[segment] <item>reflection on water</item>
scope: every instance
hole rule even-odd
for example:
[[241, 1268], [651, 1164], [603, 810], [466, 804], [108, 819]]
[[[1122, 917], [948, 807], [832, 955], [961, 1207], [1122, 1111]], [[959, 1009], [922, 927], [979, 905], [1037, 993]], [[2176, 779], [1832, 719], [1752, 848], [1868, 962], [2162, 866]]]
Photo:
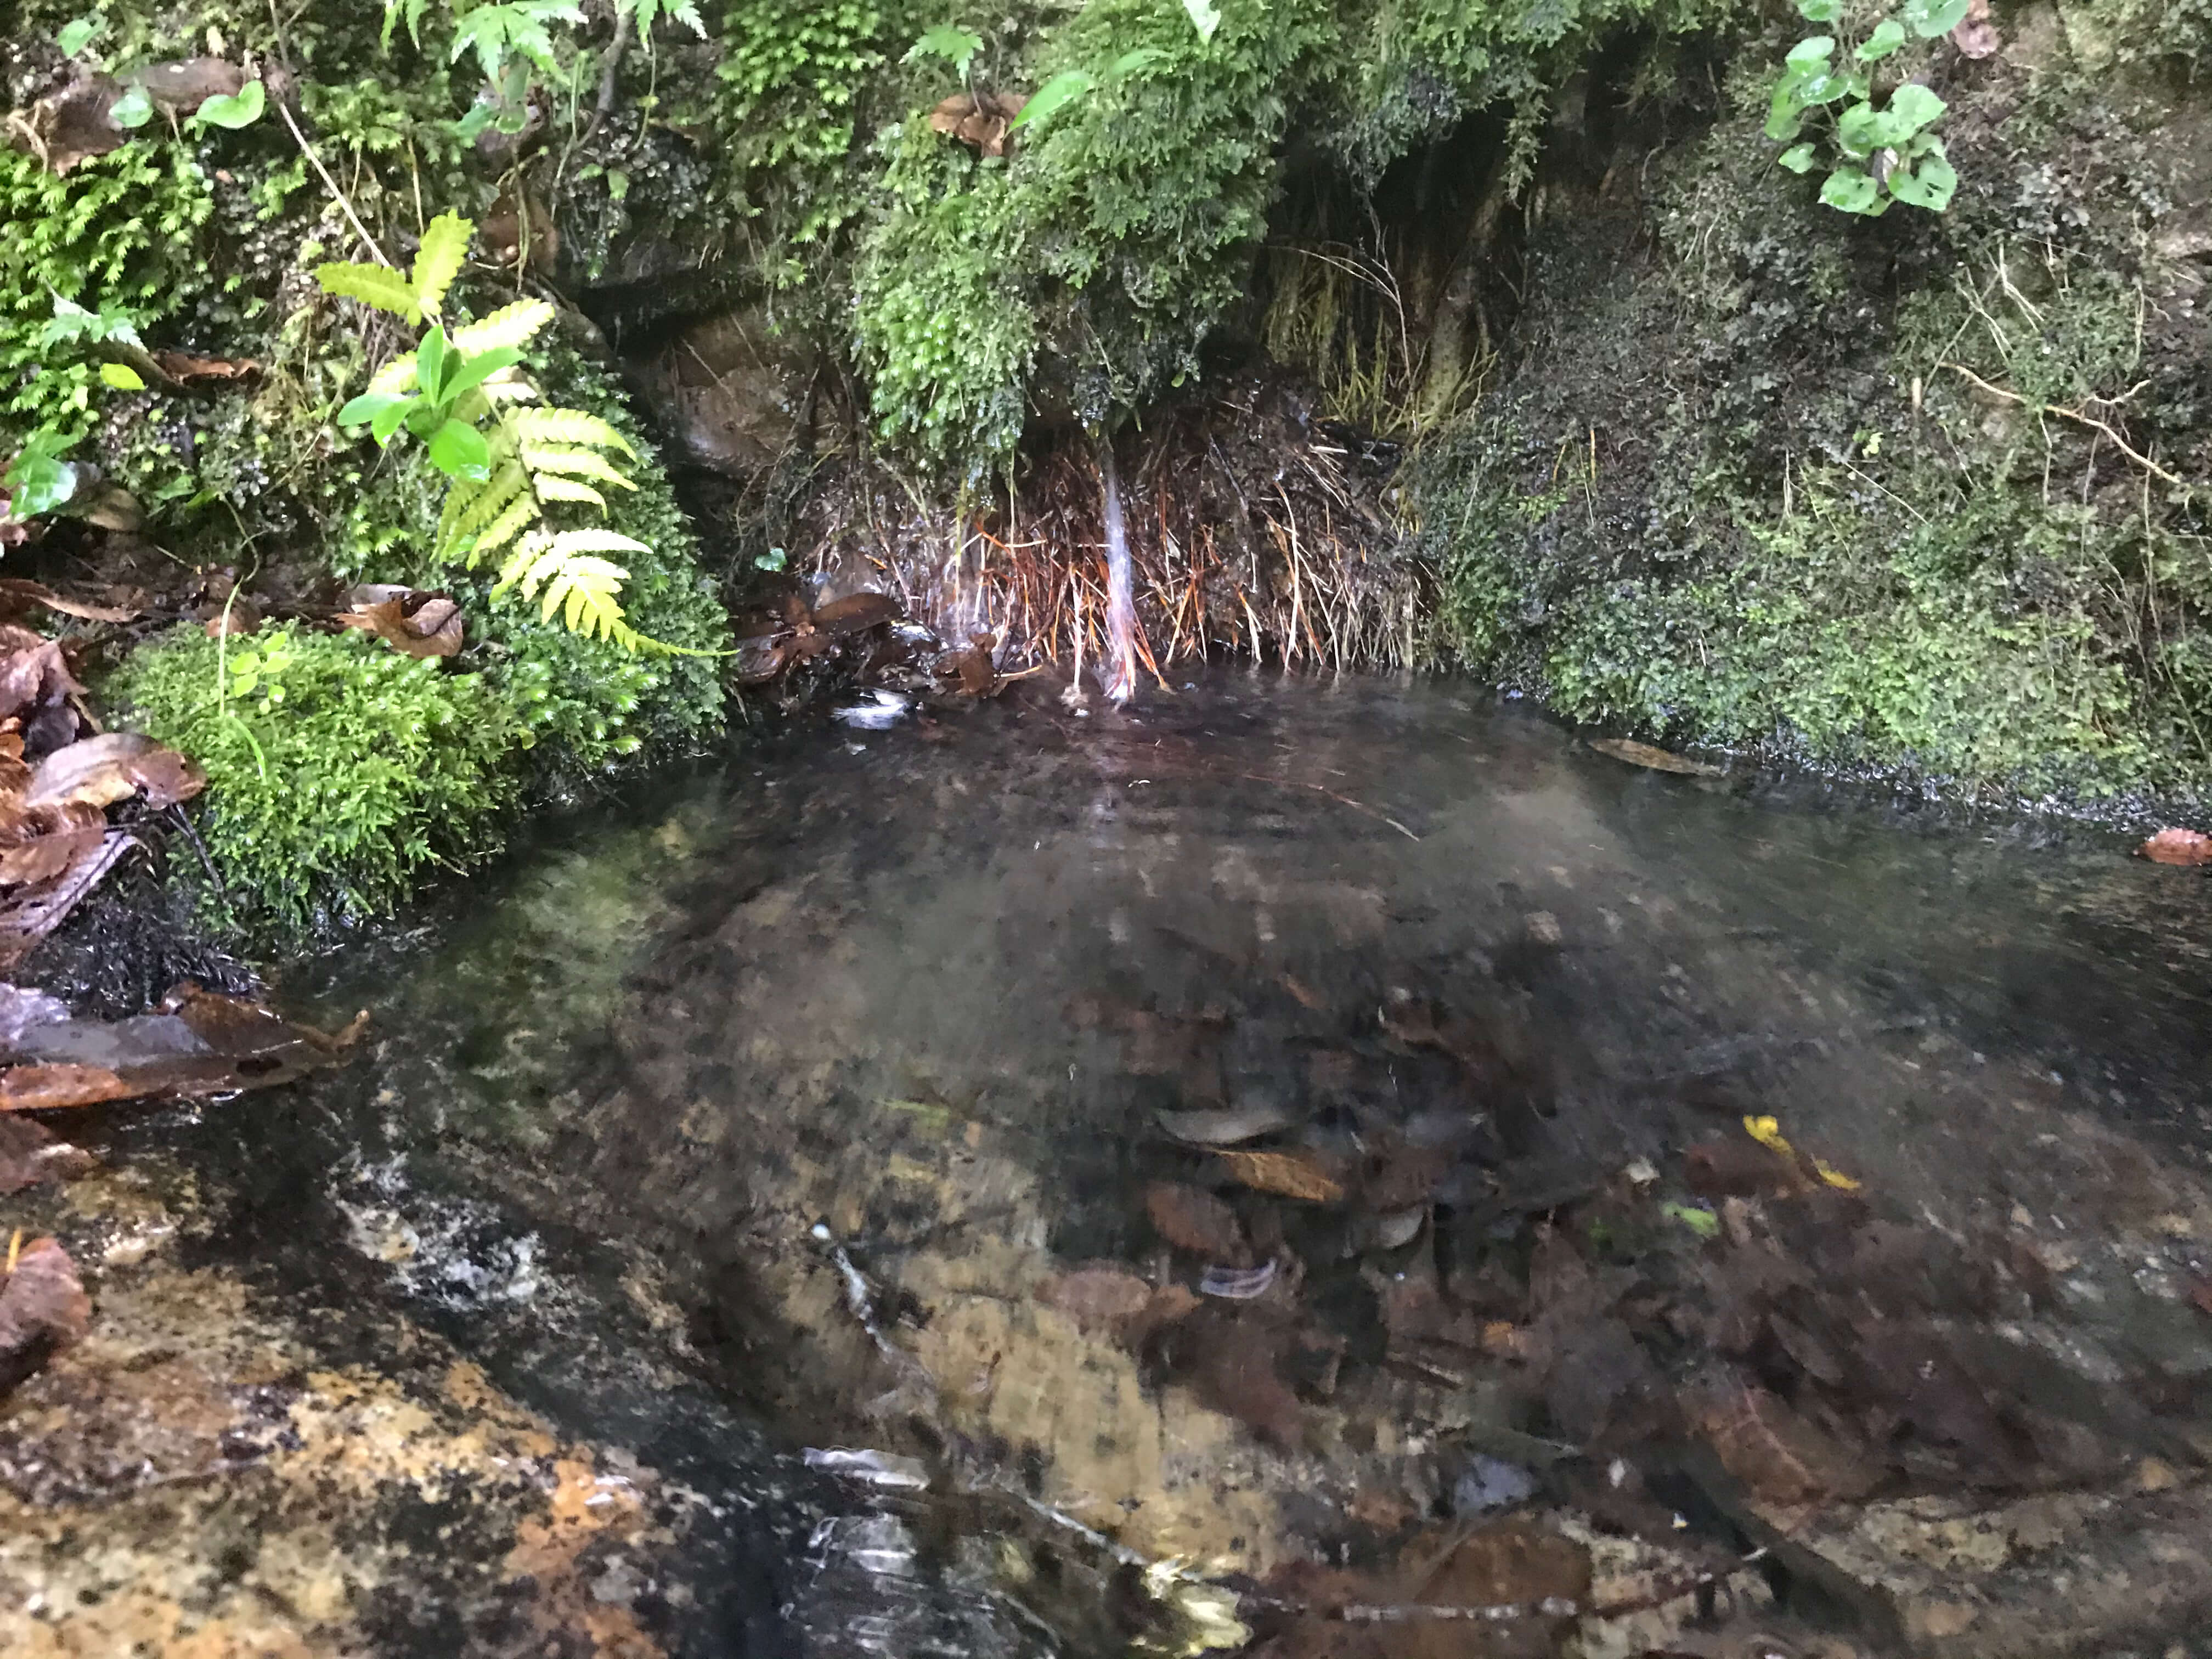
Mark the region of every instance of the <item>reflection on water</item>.
[[[356, 1232], [389, 1222], [428, 1241], [404, 1271], [468, 1322], [601, 1248], [644, 1253], [658, 1298], [634, 1340], [769, 1434], [732, 1450], [732, 1481], [777, 1491], [810, 1517], [775, 1577], [784, 1629], [806, 1652], [988, 1655], [1187, 1647], [1206, 1607], [1139, 1578], [1139, 1560], [1268, 1589], [1243, 1607], [1279, 1655], [1334, 1653], [1294, 1609], [1470, 1595], [1572, 1609], [1591, 1652], [1678, 1642], [1698, 1598], [1591, 1619], [1673, 1563], [1770, 1620], [1804, 1617], [1869, 1644], [1942, 1633], [1946, 1596], [1974, 1608], [1967, 1646], [2183, 1626], [2188, 1562], [2149, 1570], [2162, 1597], [2050, 1591], [2052, 1563], [2094, 1554], [2082, 1511], [2043, 1516], [2051, 1542], [1929, 1568], [1866, 1555], [1930, 1502], [1975, 1513], [2094, 1493], [2191, 1492], [2211, 1435], [2212, 1318], [2190, 1301], [2212, 1270], [2203, 1033], [2212, 1020], [2212, 882], [2126, 859], [2111, 838], [1638, 770], [1452, 686], [1237, 678], [1079, 720], [1041, 692], [894, 731], [740, 756], [650, 804], [562, 830], [377, 993], [388, 1037], [375, 1064], [314, 1085], [313, 1106], [367, 1148], [330, 1182]], [[1437, 1528], [1504, 1515], [1582, 1563], [1557, 1584], [1433, 1562]], [[803, 1447], [874, 1449], [928, 1486], [805, 1465]], [[2106, 1539], [2179, 1522], [2112, 1510]], [[1514, 1624], [1542, 1652], [1576, 1621]], [[589, 1292], [635, 1304], [635, 1276]]]

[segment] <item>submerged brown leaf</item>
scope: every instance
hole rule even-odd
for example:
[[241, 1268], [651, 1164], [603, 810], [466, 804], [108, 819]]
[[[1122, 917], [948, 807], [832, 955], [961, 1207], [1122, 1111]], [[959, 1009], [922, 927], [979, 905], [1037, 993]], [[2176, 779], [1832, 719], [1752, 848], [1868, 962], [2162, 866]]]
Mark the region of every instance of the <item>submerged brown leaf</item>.
[[1813, 1425], [1777, 1395], [1751, 1382], [1729, 1379], [1708, 1383], [1685, 1400], [1686, 1413], [1714, 1449], [1724, 1468], [1763, 1502], [1790, 1509], [1866, 1494], [1880, 1471]]
[[2153, 861], [2174, 866], [2191, 866], [2212, 864], [2212, 836], [2181, 827], [2169, 827], [2160, 830], [2140, 846], [2140, 855]]
[[1685, 757], [1650, 744], [1629, 739], [1607, 738], [1591, 740], [1589, 746], [1595, 751], [1626, 763], [1656, 770], [1684, 775], [1717, 777], [1724, 775], [1725, 769]]
[[1248, 1188], [1311, 1202], [1333, 1203], [1343, 1199], [1345, 1188], [1320, 1158], [1310, 1153], [1273, 1152], [1223, 1151], [1217, 1154], [1235, 1178]]
[[1070, 1270], [1045, 1281], [1039, 1288], [1037, 1299], [1067, 1314], [1086, 1333], [1117, 1331], [1145, 1312], [1152, 1303], [1155, 1290], [1147, 1282], [1118, 1266], [1100, 1264]]
[[0, 900], [0, 968], [12, 967], [41, 939], [52, 931], [128, 850], [143, 843], [126, 830], [105, 830], [75, 862], [46, 881], [22, 885]]
[[1250, 1254], [1243, 1230], [1234, 1211], [1224, 1201], [1210, 1194], [1182, 1183], [1157, 1182], [1146, 1188], [1146, 1209], [1158, 1231], [1171, 1244], [1223, 1265], [1243, 1267], [1250, 1264]]
[[15, 1115], [0, 1115], [0, 1196], [46, 1182], [68, 1180], [87, 1172], [94, 1164], [89, 1154], [55, 1136], [35, 1120]]
[[9, 1242], [4, 1280], [0, 1280], [0, 1395], [4, 1395], [46, 1365], [56, 1353], [82, 1339], [89, 1325], [91, 1307], [71, 1259], [55, 1239], [40, 1237], [24, 1245]]

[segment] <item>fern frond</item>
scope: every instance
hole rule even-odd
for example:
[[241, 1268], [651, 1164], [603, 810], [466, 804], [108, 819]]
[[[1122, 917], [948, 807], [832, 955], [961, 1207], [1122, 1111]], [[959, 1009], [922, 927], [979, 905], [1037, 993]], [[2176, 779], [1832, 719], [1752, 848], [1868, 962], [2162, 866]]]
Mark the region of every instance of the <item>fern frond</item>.
[[526, 493], [517, 497], [474, 538], [464, 555], [470, 568], [502, 548], [538, 520], [541, 515], [538, 503]]
[[474, 228], [474, 222], [450, 210], [433, 219], [424, 230], [413, 266], [410, 283], [416, 303], [421, 312], [434, 318], [440, 314], [443, 298], [462, 267]]
[[349, 263], [326, 263], [315, 267], [316, 282], [328, 293], [355, 300], [417, 325], [422, 320], [422, 310], [411, 283], [397, 271], [380, 265]]
[[[536, 504], [529, 490], [527, 472], [510, 456], [501, 459], [496, 430], [491, 439], [494, 448], [489, 477], [478, 486], [457, 479], [449, 485], [435, 544], [440, 559], [460, 557], [472, 566], [485, 550], [487, 531], [519, 502], [526, 511], [525, 525], [536, 514]], [[472, 543], [475, 551], [465, 551]]]
[[538, 496], [544, 500], [566, 501], [594, 505], [605, 512], [607, 507], [605, 499], [599, 490], [574, 479], [544, 473], [533, 480]]
[[523, 464], [534, 473], [554, 473], [595, 479], [634, 491], [637, 485], [596, 450], [582, 447], [533, 443], [525, 439], [519, 449]]
[[635, 459], [636, 450], [611, 423], [583, 411], [561, 408], [546, 408], [522, 412], [513, 417], [512, 424], [521, 438], [529, 442], [592, 446], [603, 449], [617, 449]]
[[411, 351], [388, 361], [372, 378], [368, 389], [373, 392], [397, 395], [417, 390], [416, 368], [416, 354]]
[[520, 348], [538, 334], [555, 316], [554, 307], [547, 301], [532, 299], [515, 301], [452, 332], [451, 344], [466, 356], [503, 347]]

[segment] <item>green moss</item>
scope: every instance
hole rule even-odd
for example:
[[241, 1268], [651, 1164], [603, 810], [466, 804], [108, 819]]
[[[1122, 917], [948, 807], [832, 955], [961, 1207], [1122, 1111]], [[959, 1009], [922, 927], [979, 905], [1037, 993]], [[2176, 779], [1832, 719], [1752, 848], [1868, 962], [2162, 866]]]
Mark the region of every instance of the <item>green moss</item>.
[[54, 313], [57, 295], [93, 310], [117, 305], [144, 327], [185, 309], [209, 283], [208, 272], [194, 239], [214, 211], [210, 183], [191, 152], [181, 143], [133, 142], [108, 155], [83, 161], [64, 178], [57, 178], [24, 154], [0, 147], [0, 221], [9, 230], [0, 240], [0, 424], [21, 431], [46, 422], [82, 432], [100, 403], [108, 398], [86, 353], [40, 348], [38, 335]]
[[410, 659], [359, 635], [323, 635], [285, 626], [253, 641], [289, 642], [292, 653], [279, 704], [256, 696], [217, 703], [217, 645], [189, 627], [133, 654], [102, 687], [131, 726], [196, 758], [210, 776], [201, 829], [238, 921], [295, 932], [373, 915], [392, 906], [428, 871], [465, 867], [495, 845], [495, 813], [514, 796], [512, 759], [521, 735], [503, 697], [483, 676], [448, 672], [434, 660]]

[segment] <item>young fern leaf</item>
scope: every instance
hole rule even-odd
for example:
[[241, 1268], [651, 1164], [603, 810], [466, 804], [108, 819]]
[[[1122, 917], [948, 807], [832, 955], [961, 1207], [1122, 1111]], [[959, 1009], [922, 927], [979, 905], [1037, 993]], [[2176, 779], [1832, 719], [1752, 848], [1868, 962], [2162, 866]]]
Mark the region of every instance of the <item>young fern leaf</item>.
[[[525, 439], [519, 447], [523, 464], [535, 475], [558, 474], [595, 479], [634, 491], [636, 486], [628, 477], [593, 449], [580, 447], [535, 444]], [[538, 479], [542, 490], [544, 478]]]
[[451, 344], [466, 356], [504, 347], [521, 348], [555, 319], [555, 307], [545, 301], [531, 299], [515, 301], [451, 332]]
[[416, 303], [421, 313], [434, 318], [440, 314], [443, 298], [462, 267], [474, 228], [473, 222], [449, 210], [431, 221], [422, 235], [413, 266], [410, 282]]
[[605, 551], [650, 552], [647, 545], [610, 530], [578, 530], [549, 535], [540, 532], [526, 538], [503, 565], [493, 596], [517, 589], [525, 601], [538, 600], [541, 619], [550, 621], [557, 611], [570, 630], [589, 637], [603, 637], [632, 650], [657, 643], [641, 635], [624, 619], [617, 597], [629, 574], [625, 568], [595, 556]]
[[590, 485], [574, 479], [553, 475], [543, 475], [535, 481], [541, 498], [592, 505], [605, 512], [607, 503], [602, 493]]
[[588, 445], [605, 449], [616, 449], [635, 459], [636, 451], [617, 429], [602, 418], [580, 411], [552, 407], [518, 412], [510, 422], [519, 438], [525, 443]]
[[314, 274], [318, 283], [327, 292], [343, 298], [349, 298], [402, 318], [410, 324], [420, 324], [423, 313], [412, 285], [398, 272], [380, 265], [345, 263], [328, 263], [317, 266]]

